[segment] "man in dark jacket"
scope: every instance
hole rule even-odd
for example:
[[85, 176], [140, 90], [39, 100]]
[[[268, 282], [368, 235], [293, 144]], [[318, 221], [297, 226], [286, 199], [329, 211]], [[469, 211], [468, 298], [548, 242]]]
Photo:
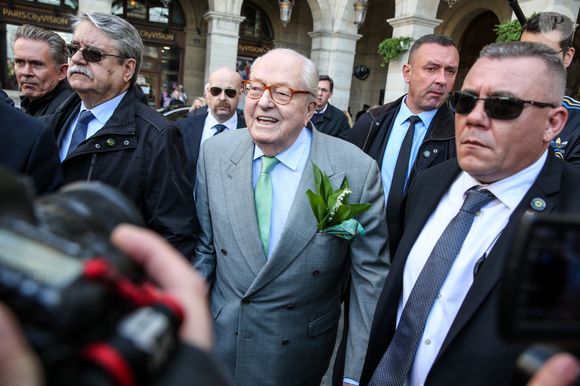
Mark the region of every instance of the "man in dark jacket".
[[329, 103], [328, 100], [332, 97], [334, 84], [332, 78], [327, 75], [320, 75], [319, 77], [318, 92], [315, 112], [310, 121], [318, 131], [330, 135], [343, 139], [347, 138], [350, 128], [347, 117], [344, 112]]
[[22, 25], [16, 29], [13, 42], [14, 66], [16, 78], [20, 89], [23, 94], [21, 98], [21, 110], [33, 116], [38, 117], [52, 114], [73, 92], [66, 79], [67, 67], [67, 60], [65, 52], [65, 42], [57, 33], [36, 26], [28, 25]]
[[[574, 39], [575, 24], [568, 16], [554, 12], [542, 12], [532, 15], [523, 27], [523, 31], [520, 40], [544, 44], [555, 50], [560, 56], [565, 67], [568, 68], [572, 62], [575, 54]], [[557, 156], [575, 164], [580, 164], [580, 102], [569, 96], [564, 96], [562, 105], [567, 108], [569, 115], [565, 126], [559, 136], [552, 141], [551, 145], [554, 151]]]
[[222, 67], [211, 73], [205, 88], [205, 95], [207, 102], [207, 107], [200, 107], [195, 114], [190, 114], [185, 118], [176, 122], [176, 126], [180, 129], [183, 135], [186, 154], [188, 159], [185, 168], [188, 177], [192, 176], [195, 182], [196, 168], [200, 148], [207, 139], [224, 131], [242, 128], [246, 126], [242, 111], [237, 109], [242, 87], [242, 79], [236, 71], [226, 67]]
[[[410, 49], [408, 63], [403, 66], [403, 76], [409, 88], [409, 93], [391, 103], [370, 110], [359, 118], [351, 130], [348, 139], [376, 160], [380, 167], [387, 206], [387, 221], [391, 254], [394, 254], [401, 235], [401, 203], [412, 180], [425, 169], [455, 156], [454, 130], [453, 115], [445, 104], [448, 93], [453, 89], [459, 62], [459, 56], [456, 46], [450, 38], [441, 35], [431, 34], [419, 38]], [[410, 120], [419, 118], [412, 126]]]
[[78, 180], [99, 180], [119, 189], [137, 205], [149, 227], [163, 236], [188, 258], [192, 257], [197, 232], [192, 183], [182, 170], [186, 159], [181, 135], [178, 129], [172, 126], [160, 115], [139, 101], [134, 87], [142, 56], [143, 44], [137, 30], [123, 19], [109, 14], [91, 13], [82, 13], [73, 20], [73, 35], [72, 44], [68, 46], [70, 56], [68, 78], [70, 84], [80, 97], [81, 104], [72, 96], [55, 114], [52, 125], [55, 129], [66, 182]]
[[59, 188], [63, 181], [63, 177], [56, 144], [52, 133], [49, 128], [36, 119], [27, 115], [7, 103], [3, 97], [0, 101], [0, 116], [2, 120], [0, 124], [0, 132], [2, 136], [0, 143], [0, 164], [5, 166], [17, 173], [30, 177], [34, 185], [32, 194], [43, 194], [51, 192]]

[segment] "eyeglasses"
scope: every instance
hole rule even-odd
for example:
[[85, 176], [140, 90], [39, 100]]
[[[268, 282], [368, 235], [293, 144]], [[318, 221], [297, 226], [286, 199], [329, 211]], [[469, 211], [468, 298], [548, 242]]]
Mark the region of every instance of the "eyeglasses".
[[80, 51], [84, 60], [89, 63], [93, 63], [100, 62], [104, 57], [109, 56], [121, 58], [125, 58], [124, 56], [111, 54], [102, 53], [102, 52], [96, 49], [92, 48], [81, 48], [80, 45], [74, 44], [67, 44], [66, 49], [68, 56], [72, 58], [76, 53], [76, 52]]
[[453, 92], [448, 99], [448, 104], [451, 110], [458, 114], [464, 115], [470, 113], [475, 107], [478, 100], [484, 101], [484, 110], [490, 118], [501, 120], [508, 120], [515, 119], [520, 116], [526, 104], [532, 105], [539, 108], [544, 108], [548, 107], [555, 108], [554, 104], [527, 100], [523, 100], [518, 98], [506, 96], [495, 96], [484, 98], [480, 98], [472, 94], [460, 92]]
[[257, 99], [261, 98], [264, 92], [268, 90], [273, 101], [281, 105], [289, 104], [294, 94], [310, 94], [310, 91], [300, 90], [295, 90], [285, 86], [276, 84], [268, 86], [261, 82], [247, 80], [243, 82], [243, 91], [246, 96], [252, 99]]
[[229, 98], [234, 98], [238, 95], [238, 91], [234, 89], [224, 89], [217, 87], [212, 87], [208, 90], [212, 96], [216, 97], [222, 93], [222, 91], [226, 93], [224, 94]]

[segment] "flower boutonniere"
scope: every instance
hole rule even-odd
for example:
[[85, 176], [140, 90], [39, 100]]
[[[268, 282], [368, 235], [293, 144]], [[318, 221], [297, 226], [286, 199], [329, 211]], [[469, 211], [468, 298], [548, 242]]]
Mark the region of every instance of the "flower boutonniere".
[[358, 235], [364, 236], [366, 233], [362, 226], [354, 217], [370, 208], [371, 204], [367, 203], [361, 204], [348, 204], [348, 197], [352, 193], [346, 176], [343, 180], [340, 188], [334, 191], [327, 175], [322, 172], [316, 164], [313, 164], [313, 170], [316, 193], [312, 192], [310, 189], [306, 192], [314, 215], [317, 221], [317, 227], [319, 232], [334, 235], [349, 240]]

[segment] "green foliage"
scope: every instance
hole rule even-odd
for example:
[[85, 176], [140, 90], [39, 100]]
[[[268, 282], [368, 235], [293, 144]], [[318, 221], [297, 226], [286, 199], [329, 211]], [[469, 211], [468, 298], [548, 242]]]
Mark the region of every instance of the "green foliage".
[[348, 197], [351, 192], [346, 176], [343, 180], [340, 189], [333, 191], [331, 183], [328, 177], [319, 168], [316, 164], [313, 164], [313, 170], [315, 187], [317, 192], [315, 193], [310, 190], [306, 191], [314, 216], [316, 217], [318, 230], [322, 231], [329, 227], [341, 224], [343, 222], [351, 219], [370, 208], [371, 204], [348, 204]]
[[398, 58], [398, 57], [409, 49], [413, 40], [411, 37], [405, 36], [400, 37], [396, 37], [388, 38], [384, 40], [379, 44], [378, 48], [378, 52], [381, 56], [383, 60], [383, 65]]
[[494, 31], [497, 35], [496, 42], [506, 42], [519, 41], [522, 32], [522, 28], [520, 24], [517, 20], [511, 20], [513, 21], [508, 21], [495, 26]]

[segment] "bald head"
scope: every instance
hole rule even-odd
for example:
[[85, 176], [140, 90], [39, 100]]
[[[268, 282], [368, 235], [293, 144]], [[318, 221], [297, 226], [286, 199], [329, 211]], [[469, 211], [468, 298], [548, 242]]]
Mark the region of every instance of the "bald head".
[[216, 70], [210, 74], [208, 83], [206, 85], [205, 92], [210, 113], [215, 117], [218, 122], [223, 123], [230, 119], [235, 113], [238, 105], [242, 84], [242, 80], [239, 74], [235, 71], [227, 67], [223, 67]]

